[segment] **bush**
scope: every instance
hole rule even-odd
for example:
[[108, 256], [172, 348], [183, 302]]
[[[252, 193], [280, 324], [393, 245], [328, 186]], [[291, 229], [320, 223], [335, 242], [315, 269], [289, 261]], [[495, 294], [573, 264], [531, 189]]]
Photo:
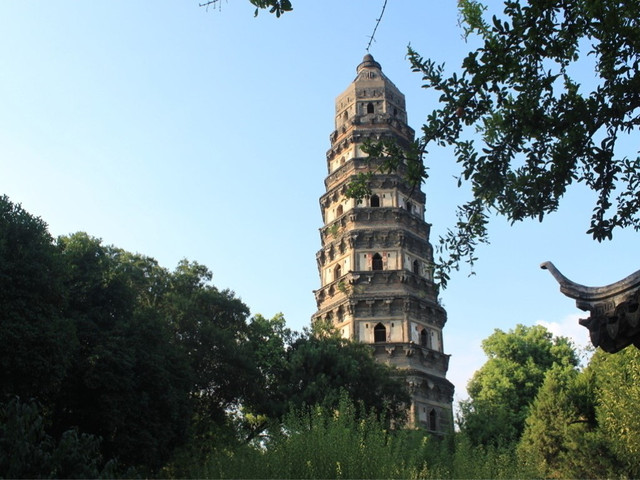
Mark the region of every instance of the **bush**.
[[429, 439], [421, 432], [404, 430], [390, 431], [385, 428], [384, 422], [371, 413], [359, 416], [354, 405], [350, 400], [343, 398], [337, 410], [320, 407], [295, 411], [286, 416], [280, 427], [259, 447], [245, 446], [237, 450], [222, 452], [195, 475], [213, 478], [415, 478], [422, 469]]
[[7, 478], [83, 478], [114, 477], [116, 472], [116, 464], [113, 460], [104, 464], [100, 453], [100, 441], [97, 437], [72, 430], [65, 431], [57, 442], [45, 430], [45, 423], [38, 406], [35, 402], [23, 402], [17, 397], [0, 407], [0, 477]]

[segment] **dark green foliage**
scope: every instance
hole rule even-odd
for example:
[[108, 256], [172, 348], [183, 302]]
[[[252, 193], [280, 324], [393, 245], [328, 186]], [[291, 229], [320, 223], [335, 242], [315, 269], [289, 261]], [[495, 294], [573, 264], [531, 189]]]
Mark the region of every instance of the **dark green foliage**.
[[449, 450], [442, 450], [427, 466], [426, 478], [477, 479], [481, 478], [492, 479], [514, 479], [539, 478], [538, 472], [519, 461], [514, 450], [514, 445], [490, 446], [475, 445], [464, 433], [456, 433], [453, 438], [452, 445]]
[[[290, 0], [250, 0], [250, 3], [256, 7], [254, 14], [256, 17], [261, 9], [268, 9], [270, 13], [274, 13], [279, 18], [283, 13], [293, 10], [292, 5]], [[201, 7], [220, 6], [221, 0], [206, 0], [199, 4]]]
[[64, 301], [62, 282], [63, 267], [44, 222], [24, 211], [21, 206], [11, 203], [5, 195], [0, 200], [0, 346], [0, 402], [15, 394], [25, 398], [36, 397], [43, 401], [50, 401], [58, 390], [70, 364], [71, 352], [76, 348], [73, 324], [63, 315]]
[[395, 372], [388, 367], [375, 361], [370, 346], [350, 341], [335, 336], [319, 336], [307, 333], [293, 343], [287, 355], [287, 362], [283, 377], [284, 398], [288, 399], [287, 407], [299, 408], [304, 405], [322, 405], [329, 408], [336, 408], [342, 395], [346, 393], [356, 404], [362, 404], [367, 411], [372, 410], [398, 423], [405, 421], [403, 407], [409, 404], [409, 397], [400, 372]]
[[297, 335], [287, 328], [285, 320], [282, 314], [278, 314], [271, 319], [267, 319], [260, 315], [254, 316], [250, 321], [248, 334], [251, 347], [251, 357], [255, 370], [254, 383], [246, 398], [244, 407], [245, 421], [243, 425], [246, 430], [246, 439], [250, 440], [255, 436], [261, 433], [267, 425], [269, 419], [278, 419], [287, 412], [289, 407], [288, 389], [284, 386], [287, 381], [287, 372], [290, 367], [287, 352]]
[[373, 412], [399, 426], [406, 420], [403, 407], [409, 403], [409, 397], [400, 373], [376, 361], [369, 346], [340, 338], [334, 330], [316, 326], [313, 331], [306, 330], [301, 334], [295, 334], [285, 327], [284, 320], [280, 314], [270, 320], [258, 315], [249, 323], [249, 335], [252, 351], [249, 355], [255, 369], [255, 377], [248, 396], [244, 397], [241, 412], [235, 419], [237, 432], [246, 443], [269, 433], [291, 409], [313, 408], [318, 405], [327, 408], [337, 408], [340, 400], [346, 395], [366, 412]]
[[614, 457], [618, 475], [624, 475], [630, 478], [640, 478], [640, 464], [638, 460], [640, 453], [640, 350], [633, 348], [627, 348], [615, 354], [608, 354], [599, 350], [594, 356], [589, 366], [595, 378], [596, 392], [595, 411], [601, 438], [606, 439], [605, 444]]
[[636, 478], [638, 474], [637, 454], [640, 431], [637, 420], [639, 415], [637, 377], [639, 357], [636, 349], [627, 349], [614, 355], [598, 350], [582, 373], [567, 367], [555, 367], [547, 372], [545, 381], [532, 405], [518, 452], [522, 462], [538, 469], [540, 475], [546, 478]]
[[245, 447], [213, 458], [197, 476], [214, 478], [415, 478], [422, 467], [423, 461], [429, 442], [421, 433], [406, 431], [389, 431], [377, 415], [364, 413], [362, 408], [358, 408], [344, 395], [334, 408], [315, 407], [311, 409], [297, 410], [285, 416], [280, 430], [275, 432], [262, 448]]
[[283, 13], [292, 10], [292, 5], [290, 0], [250, 0], [252, 4], [256, 6], [255, 15], [259, 14], [258, 13], [259, 9], [269, 9], [269, 13], [275, 13], [278, 18]]
[[243, 399], [251, 387], [254, 373], [248, 342], [248, 326], [246, 322], [250, 310], [229, 291], [221, 291], [209, 284], [212, 274], [207, 268], [199, 264], [182, 261], [170, 277], [170, 285], [164, 307], [168, 322], [178, 345], [188, 357], [190, 369], [194, 376], [192, 389], [199, 413], [203, 417], [210, 418], [216, 422], [223, 422], [226, 409]]
[[519, 445], [519, 454], [523, 461], [534, 466], [547, 478], [565, 478], [567, 472], [562, 470], [567, 461], [567, 457], [573, 454], [565, 445], [564, 439], [575, 432], [571, 431], [577, 429], [576, 435], [586, 434], [587, 424], [582, 422], [579, 412], [573, 403], [569, 393], [570, 389], [578, 374], [577, 370], [572, 367], [555, 366], [546, 372], [545, 380], [540, 388], [534, 401], [531, 406], [522, 438]]
[[554, 337], [542, 326], [527, 327], [519, 324], [515, 329], [506, 333], [498, 329], [481, 344], [488, 359], [484, 366], [475, 373], [468, 385], [470, 400], [461, 403], [460, 426], [475, 445], [509, 445], [517, 441], [522, 433], [530, 402], [534, 399], [544, 380], [546, 372], [555, 365], [562, 367], [576, 367], [578, 360], [570, 342], [565, 337]]
[[85, 434], [101, 439], [99, 451], [106, 458], [117, 458], [123, 467], [136, 466], [147, 472], [154, 472], [167, 463], [175, 450], [199, 430], [227, 424], [227, 410], [257, 395], [252, 388], [259, 373], [251, 352], [247, 324], [248, 308], [229, 291], [219, 291], [210, 284], [211, 274], [204, 266], [182, 261], [173, 273], [159, 267], [153, 259], [102, 244], [99, 240], [82, 233], [60, 238], [56, 244], [49, 235], [45, 224], [2, 196], [0, 203], [0, 337], [3, 345], [0, 360], [2, 368], [1, 401], [18, 395], [26, 399], [37, 398], [42, 406], [42, 435], [60, 447], [57, 454], [60, 462], [80, 462], [65, 445], [73, 443], [73, 434], [82, 442]]
[[592, 366], [580, 373], [573, 368], [557, 366], [548, 371], [544, 382], [538, 392], [527, 419], [524, 433], [518, 447], [518, 455], [523, 463], [535, 468], [544, 478], [611, 478], [623, 473], [620, 464], [611, 451], [610, 441], [599, 427], [595, 412], [597, 386]]
[[6, 400], [16, 395], [40, 400], [43, 413], [37, 413], [37, 439], [25, 428], [12, 430], [15, 439], [22, 435], [31, 449], [24, 453], [38, 465], [39, 451], [48, 451], [47, 466], [57, 461], [59, 475], [66, 475], [64, 465], [85, 465], [88, 473], [96, 465], [73, 449], [73, 445], [93, 442], [87, 453], [99, 452], [104, 458], [115, 458], [123, 468], [134, 467], [150, 476], [160, 471], [178, 451], [173, 471], [192, 460], [205, 462], [210, 454], [257, 440], [269, 425], [276, 425], [291, 407], [320, 405], [336, 409], [343, 391], [355, 399], [363, 409], [400, 422], [402, 403], [409, 401], [401, 381], [392, 378], [392, 371], [374, 361], [369, 348], [328, 335], [293, 335], [280, 315], [268, 320], [258, 315], [248, 322], [249, 309], [231, 292], [219, 290], [210, 284], [212, 273], [204, 266], [183, 260], [172, 273], [159, 266], [154, 259], [109, 246], [82, 232], [52, 241], [45, 224], [3, 198], [0, 235], [1, 333], [5, 348], [0, 356], [3, 368], [2, 394]]
[[76, 430], [65, 431], [57, 442], [46, 433], [44, 420], [37, 405], [33, 402], [24, 403], [15, 398], [0, 407], [0, 478], [80, 478], [115, 477], [117, 464], [112, 461], [104, 465], [100, 451], [100, 442], [96, 437], [80, 433]]
[[72, 424], [103, 438], [103, 449], [107, 455], [117, 457], [125, 465], [142, 465], [154, 472], [167, 462], [175, 448], [185, 442], [189, 434], [198, 435], [226, 422], [226, 411], [249, 396], [257, 371], [254, 367], [248, 343], [247, 307], [230, 292], [221, 291], [210, 285], [211, 273], [204, 265], [182, 261], [173, 273], [163, 269], [152, 259], [107, 246], [84, 233], [59, 239], [63, 258], [69, 267], [67, 286], [69, 294], [69, 311], [76, 324], [80, 345], [74, 366], [55, 413], [56, 422], [63, 426]]
[[184, 474], [191, 477], [224, 478], [435, 478], [539, 478], [531, 469], [518, 463], [513, 448], [475, 447], [462, 433], [443, 438], [429, 437], [423, 430], [390, 430], [379, 416], [355, 405], [343, 395], [335, 408], [318, 407], [293, 411], [284, 417], [278, 428], [258, 446], [241, 445], [219, 450], [201, 467], [194, 465]]
[[[68, 294], [68, 314], [75, 322], [79, 347], [75, 352], [74, 361], [55, 407], [53, 422], [55, 430], [61, 431], [72, 425], [103, 439], [102, 449], [107, 457], [116, 457], [126, 466], [142, 465], [155, 471], [167, 461], [174, 447], [184, 441], [191, 411], [192, 373], [189, 369], [185, 352], [173, 341], [173, 333], [166, 321], [151, 304], [160, 302], [159, 283], [169, 275], [159, 269], [153, 260], [101, 245], [100, 241], [85, 234], [76, 234], [59, 240], [62, 257], [68, 267], [66, 286]], [[160, 280], [153, 275], [159, 272]]]

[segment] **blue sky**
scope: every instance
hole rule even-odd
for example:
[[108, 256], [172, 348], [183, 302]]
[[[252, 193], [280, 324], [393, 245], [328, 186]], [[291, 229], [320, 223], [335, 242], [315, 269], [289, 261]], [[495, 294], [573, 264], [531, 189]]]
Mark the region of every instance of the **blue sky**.
[[[119, 247], [151, 256], [171, 270], [184, 257], [209, 266], [217, 287], [233, 289], [254, 312], [269, 316], [282, 311], [291, 327], [298, 330], [307, 325], [316, 307], [312, 291], [320, 286], [314, 253], [320, 248], [321, 216], [317, 198], [323, 193], [329, 135], [333, 128], [334, 99], [354, 78], [383, 1], [355, 0], [295, 1], [295, 10], [279, 19], [264, 12], [255, 18], [248, 0], [228, 0], [218, 8], [200, 9], [196, 0], [82, 2], [61, 0], [56, 2], [1, 2], [0, 11], [0, 192], [47, 222], [53, 236], [83, 231]], [[491, 245], [481, 248], [475, 277], [464, 270], [454, 275], [442, 297], [449, 319], [444, 331], [446, 352], [452, 354], [449, 377], [457, 387], [456, 398], [464, 398], [467, 378], [484, 362], [479, 343], [497, 328], [507, 330], [519, 323], [530, 325], [543, 322], [555, 331], [586, 344], [586, 330], [576, 324], [580, 313], [572, 300], [561, 295], [553, 278], [538, 265], [548, 259], [573, 280], [590, 285], [605, 285], [634, 272], [634, 232], [618, 232], [613, 242], [598, 244], [585, 234], [592, 207], [592, 194], [580, 188], [569, 193], [560, 211], [544, 221], [509, 226], [503, 219], [492, 220]], [[461, 38], [454, 1], [390, 0], [371, 51], [387, 75], [406, 96], [409, 122], [417, 131], [437, 99], [421, 88], [420, 76], [411, 72], [405, 57], [407, 45], [455, 70], [469, 47]], [[455, 204], [467, 198], [456, 186], [456, 166], [449, 151], [433, 149], [427, 159], [431, 177], [424, 186], [433, 240], [453, 224]]]

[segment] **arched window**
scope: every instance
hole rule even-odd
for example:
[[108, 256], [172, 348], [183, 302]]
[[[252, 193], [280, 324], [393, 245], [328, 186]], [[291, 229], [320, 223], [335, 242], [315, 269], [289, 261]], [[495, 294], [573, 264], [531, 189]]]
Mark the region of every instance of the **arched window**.
[[336, 217], [338, 217], [342, 215], [343, 213], [343, 206], [341, 205], [339, 205], [336, 210]]
[[407, 201], [406, 204], [406, 208], [409, 213], [413, 213], [413, 205], [412, 203]]
[[372, 270], [383, 270], [383, 261], [382, 256], [378, 253], [377, 253], [373, 255], [372, 260]]
[[423, 328], [420, 333], [420, 344], [421, 346], [426, 348], [428, 345], [428, 334], [426, 330], [426, 329]]
[[437, 415], [435, 409], [432, 408], [429, 413], [429, 425], [428, 429], [432, 431], [436, 431], [437, 429]]
[[417, 261], [419, 260], [414, 260], [413, 265], [412, 263], [413, 273], [419, 275], [420, 273], [420, 263]]
[[380, 199], [378, 195], [375, 194], [370, 197], [370, 203], [371, 207], [380, 207]]
[[340, 278], [341, 274], [341, 268], [340, 264], [337, 264], [334, 269], [334, 280], [336, 280]]
[[378, 323], [374, 328], [374, 341], [375, 343], [386, 342], [386, 330], [385, 326], [380, 323]]
[[343, 116], [343, 117], [345, 120], [348, 119], [348, 112], [349, 111], [345, 110]]
[[373, 103], [369, 102], [367, 105], [367, 114], [371, 114], [374, 113], [374, 107]]

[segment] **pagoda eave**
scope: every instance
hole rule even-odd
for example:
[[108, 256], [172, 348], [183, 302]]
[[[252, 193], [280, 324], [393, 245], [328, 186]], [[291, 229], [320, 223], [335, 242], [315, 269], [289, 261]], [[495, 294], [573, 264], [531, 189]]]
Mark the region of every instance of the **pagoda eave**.
[[566, 277], [550, 262], [544, 262], [540, 268], [549, 270], [559, 284], [561, 292], [568, 297], [576, 300], [576, 306], [582, 310], [590, 312], [590, 317], [582, 319], [578, 322], [589, 330], [592, 344], [610, 353], [615, 353], [630, 345], [640, 348], [640, 270], [617, 282], [601, 287], [590, 287], [573, 282]]

